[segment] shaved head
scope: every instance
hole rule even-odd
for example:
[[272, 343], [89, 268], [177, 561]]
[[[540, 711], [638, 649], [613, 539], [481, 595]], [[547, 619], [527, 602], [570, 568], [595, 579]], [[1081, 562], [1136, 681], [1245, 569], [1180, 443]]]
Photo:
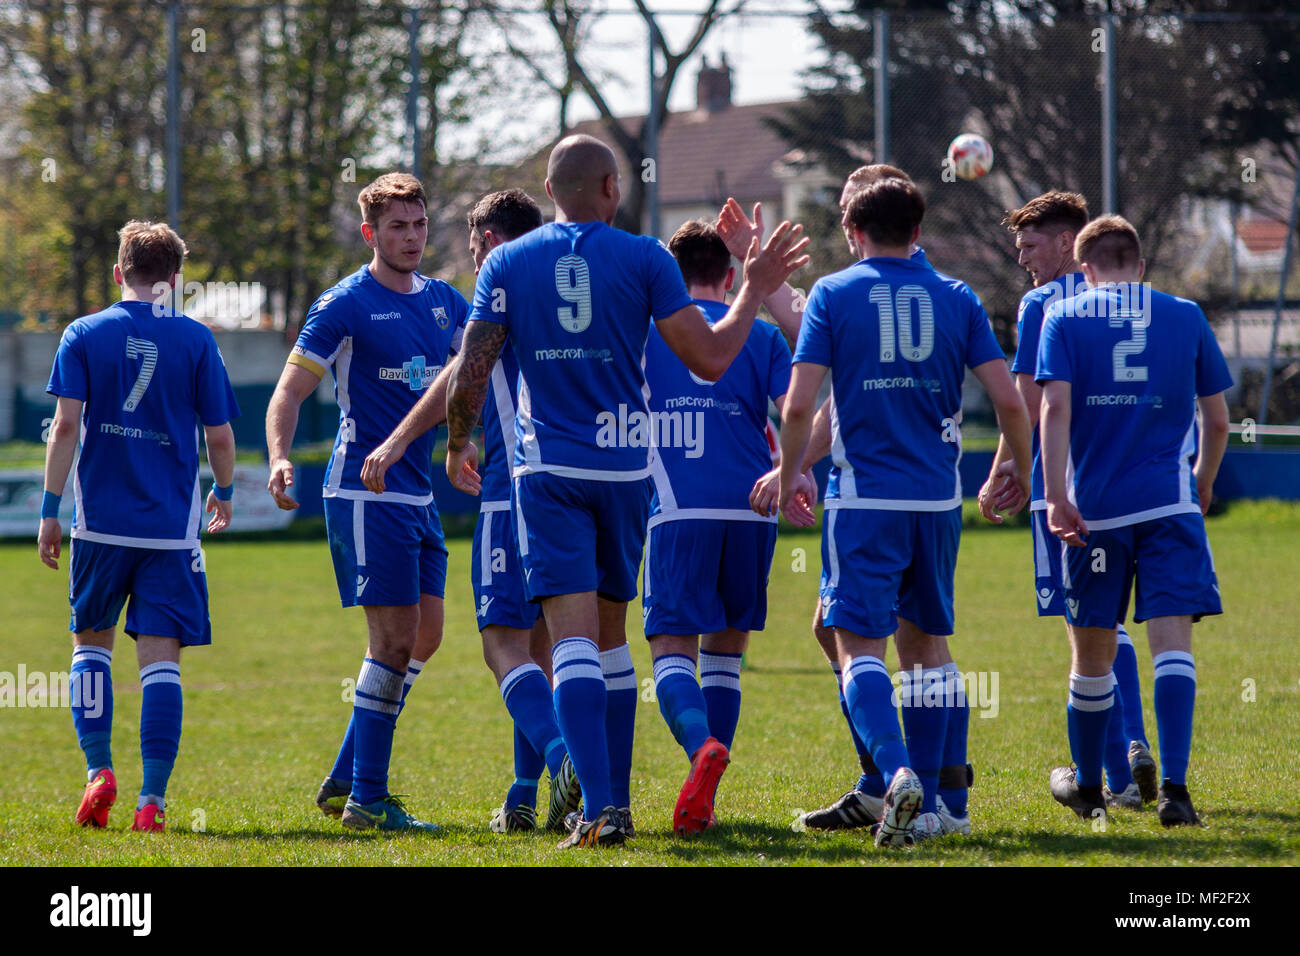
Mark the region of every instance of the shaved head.
[[565, 138], [555, 146], [548, 161], [547, 176], [551, 191], [558, 204], [562, 206], [569, 200], [586, 199], [596, 196], [608, 175], [618, 176], [617, 162], [613, 151], [601, 140], [587, 134], [577, 134]]

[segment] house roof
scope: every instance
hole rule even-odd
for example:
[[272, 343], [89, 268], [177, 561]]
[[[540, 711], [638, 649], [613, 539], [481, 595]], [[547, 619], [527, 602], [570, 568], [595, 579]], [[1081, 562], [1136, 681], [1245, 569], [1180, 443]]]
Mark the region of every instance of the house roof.
[[1283, 249], [1287, 235], [1287, 224], [1278, 221], [1267, 219], [1243, 219], [1238, 225], [1238, 235], [1246, 250], [1253, 255], [1279, 252]]
[[[660, 204], [721, 204], [728, 195], [754, 200], [781, 196], [782, 188], [772, 168], [791, 148], [762, 120], [783, 114], [793, 103], [783, 102], [730, 107], [712, 112], [702, 109], [672, 114], [660, 130], [657, 175]], [[610, 138], [600, 120], [589, 120], [576, 124], [570, 132], [589, 134], [610, 143]], [[643, 116], [619, 118], [623, 127], [633, 133], [640, 128]]]

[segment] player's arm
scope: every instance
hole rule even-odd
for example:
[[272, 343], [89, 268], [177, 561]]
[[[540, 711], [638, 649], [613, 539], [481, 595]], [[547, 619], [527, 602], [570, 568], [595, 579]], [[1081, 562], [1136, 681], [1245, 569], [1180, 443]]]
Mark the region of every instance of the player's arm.
[[1000, 430], [999, 455], [1006, 446], [1005, 456], [1001, 462], [997, 461], [988, 481], [993, 482], [996, 476], [1010, 482], [1010, 487], [1000, 489], [987, 504], [981, 489], [980, 508], [986, 519], [1000, 523], [1003, 519], [996, 511], [1005, 509], [1009, 515], [1017, 513], [1029, 500], [1032, 463], [1032, 417], [1026, 407], [1020, 391], [1008, 371], [1004, 359], [995, 359], [974, 367], [972, 371], [985, 389], [995, 410]]
[[[805, 518], [811, 513], [817, 502], [818, 489], [811, 468], [830, 452], [831, 445], [829, 399], [818, 408], [814, 417], [808, 442], [799, 471], [801, 476], [795, 491], [796, 498], [802, 493], [805, 497], [806, 510], [798, 509]], [[764, 516], [774, 514], [779, 502], [780, 467], [779, 460], [777, 466], [759, 478], [751, 491], [750, 502], [752, 510]], [[783, 415], [784, 395], [778, 403], [778, 412]], [[794, 519], [787, 516], [791, 523], [795, 523]], [[781, 454], [778, 448], [778, 459]]]
[[270, 472], [268, 489], [279, 508], [286, 510], [296, 509], [299, 505], [286, 491], [294, 483], [294, 467], [288, 458], [297, 424], [301, 404], [318, 385], [325, 371], [309, 359], [291, 353], [268, 406], [266, 426]]
[[429, 388], [388, 437], [364, 460], [360, 476], [363, 484], [370, 490], [379, 494], [385, 491], [385, 472], [394, 464], [401, 459], [412, 441], [444, 422], [447, 417], [447, 399], [448, 387], [457, 359], [453, 358], [439, 373]]
[[1224, 392], [1197, 398], [1197, 402], [1201, 417], [1201, 435], [1200, 448], [1194, 470], [1202, 513], [1207, 513], [1212, 500], [1213, 486], [1227, 446], [1229, 431], [1229, 414]]
[[[998, 444], [988, 477], [978, 496], [978, 501], [981, 512], [986, 519], [997, 522], [1002, 521], [997, 512], [1009, 509], [1018, 510], [1024, 503], [1019, 501], [1019, 489], [1014, 480], [1015, 465], [1009, 444], [1003, 436], [999, 435]], [[1015, 373], [1015, 385], [1023, 400], [1029, 416], [1031, 432], [1038, 427], [1042, 392], [1042, 388], [1033, 380], [1033, 376], [1025, 373]]]
[[[233, 493], [235, 454], [235, 441], [231, 424], [226, 423], [216, 426], [203, 426], [209, 465], [213, 473], [214, 488], [209, 491], [205, 511], [212, 515], [208, 528], [209, 533], [217, 533], [229, 527], [233, 513], [233, 502], [229, 495]], [[221, 495], [217, 489], [222, 489]]]
[[79, 430], [84, 404], [81, 400], [60, 396], [50, 428], [44, 475], [44, 493], [41, 511], [42, 515], [38, 533], [38, 552], [43, 563], [57, 571], [61, 550], [62, 528], [57, 516], [61, 497], [76, 454]]
[[797, 362], [793, 365], [790, 386], [786, 395], [782, 414], [779, 507], [789, 522], [798, 526], [810, 526], [816, 519], [806, 501], [802, 502], [798, 498], [804, 458], [809, 443], [816, 406], [816, 399], [827, 371], [826, 366], [808, 362]]
[[1081, 515], [1069, 499], [1066, 477], [1066, 468], [1069, 452], [1072, 386], [1068, 380], [1049, 380], [1044, 383], [1040, 422], [1040, 437], [1049, 530], [1072, 546], [1083, 546], [1088, 529]]
[[709, 381], [719, 380], [746, 342], [762, 299], [776, 290], [797, 269], [809, 260], [801, 254], [810, 240], [801, 237], [802, 226], [783, 221], [760, 251], [758, 241], [752, 240], [745, 262], [741, 287], [726, 316], [711, 327], [695, 305], [687, 306], [656, 322], [656, 328], [667, 345], [693, 373]]
[[491, 321], [475, 320], [467, 325], [460, 354], [453, 366], [446, 402], [448, 434], [446, 465], [447, 474], [453, 485], [466, 493], [477, 495], [481, 488], [481, 479], [477, 472], [477, 447], [468, 439], [485, 401], [492, 369], [499, 358], [508, 336], [508, 326]]
[[[762, 216], [761, 203], [755, 203], [753, 210], [754, 217], [751, 222], [734, 198], [729, 198], [721, 211], [715, 227], [733, 257], [745, 261], [751, 241], [757, 238], [761, 243], [764, 230]], [[792, 341], [797, 340], [801, 319], [803, 301], [802, 296], [784, 281], [773, 293], [764, 297], [763, 304], [785, 336]]]

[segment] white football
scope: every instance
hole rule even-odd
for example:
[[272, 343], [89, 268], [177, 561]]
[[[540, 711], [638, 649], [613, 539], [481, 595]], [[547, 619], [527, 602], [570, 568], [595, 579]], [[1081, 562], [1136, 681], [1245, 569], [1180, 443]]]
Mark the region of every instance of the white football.
[[987, 174], [993, 163], [993, 149], [984, 137], [973, 133], [965, 133], [958, 136], [949, 144], [947, 154], [957, 176], [967, 180], [975, 179]]

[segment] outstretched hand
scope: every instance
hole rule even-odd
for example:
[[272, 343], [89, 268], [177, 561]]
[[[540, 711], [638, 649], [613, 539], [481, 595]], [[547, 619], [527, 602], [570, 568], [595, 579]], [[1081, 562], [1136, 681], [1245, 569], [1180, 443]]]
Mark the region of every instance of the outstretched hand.
[[761, 296], [766, 297], [779, 290], [792, 273], [810, 261], [810, 256], [803, 254], [811, 241], [802, 235], [803, 225], [793, 225], [788, 221], [783, 221], [775, 230], [761, 249], [757, 238], [752, 238], [744, 262], [744, 282], [750, 283]]

